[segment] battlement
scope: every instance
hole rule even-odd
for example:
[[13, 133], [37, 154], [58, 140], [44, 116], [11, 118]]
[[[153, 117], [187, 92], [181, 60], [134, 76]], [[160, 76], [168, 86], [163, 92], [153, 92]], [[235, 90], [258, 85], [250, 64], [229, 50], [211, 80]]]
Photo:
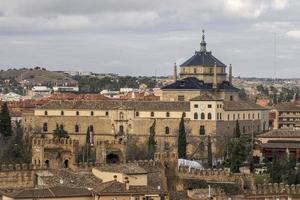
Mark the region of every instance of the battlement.
[[145, 166], [155, 166], [159, 163], [157, 161], [153, 160], [135, 160], [133, 161], [128, 161], [128, 163], [133, 163], [137, 165], [142, 167]]
[[32, 141], [32, 145], [33, 147], [38, 146], [38, 147], [42, 146], [48, 148], [55, 148], [60, 147], [66, 149], [72, 148], [77, 146], [79, 145], [79, 141], [78, 140], [70, 139], [65, 138], [59, 139], [37, 138], [33, 138]]
[[176, 160], [177, 162], [178, 158], [178, 154], [175, 152], [157, 152], [156, 154], [155, 152], [154, 159], [156, 161], [163, 161], [167, 160], [169, 161]]
[[294, 185], [286, 185], [282, 183], [278, 184], [279, 183], [265, 183], [263, 184], [258, 184], [252, 192], [253, 195], [259, 195], [276, 194], [300, 194], [300, 184]]
[[24, 163], [22, 164], [0, 164], [0, 172], [18, 171], [25, 171], [36, 170], [40, 170], [44, 169], [43, 167], [39, 165], [29, 164]]
[[183, 179], [194, 179], [210, 181], [221, 182], [236, 182], [237, 177], [231, 174], [228, 170], [220, 169], [203, 169], [205, 170], [200, 169], [190, 168], [186, 166], [179, 166], [178, 169], [177, 173], [178, 177], [182, 178]]
[[219, 169], [200, 169], [190, 168], [186, 166], [179, 166], [178, 169], [178, 173], [181, 174], [191, 174], [195, 176], [215, 176], [224, 175], [229, 176], [231, 175], [229, 170]]

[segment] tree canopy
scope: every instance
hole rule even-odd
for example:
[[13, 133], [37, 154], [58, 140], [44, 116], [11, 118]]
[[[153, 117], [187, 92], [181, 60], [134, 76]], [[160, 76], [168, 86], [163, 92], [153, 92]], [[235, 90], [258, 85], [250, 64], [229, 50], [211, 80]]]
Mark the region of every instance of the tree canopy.
[[2, 105], [0, 115], [0, 133], [2, 137], [6, 138], [12, 135], [12, 131], [11, 120], [8, 107], [6, 102]]
[[65, 138], [69, 138], [69, 136], [68, 132], [64, 130], [64, 126], [62, 124], [60, 125], [56, 124], [56, 128], [53, 132], [53, 137], [58, 139]]
[[182, 116], [181, 119], [179, 126], [178, 143], [178, 157], [181, 158], [186, 158], [186, 145], [187, 147], [186, 141], [187, 143], [186, 138], [186, 133], [184, 121], [184, 116]]
[[154, 121], [150, 128], [150, 134], [148, 140], [148, 155], [149, 159], [153, 159], [154, 157], [154, 156], [156, 149], [156, 145], [157, 143], [155, 139], [155, 133], [156, 135], [155, 130], [156, 122], [154, 119]]

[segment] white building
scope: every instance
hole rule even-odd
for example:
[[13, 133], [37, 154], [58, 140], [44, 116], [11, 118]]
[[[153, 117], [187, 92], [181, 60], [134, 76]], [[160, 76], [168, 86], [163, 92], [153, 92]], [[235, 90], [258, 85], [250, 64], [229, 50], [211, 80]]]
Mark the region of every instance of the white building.
[[22, 98], [22, 96], [18, 94], [13, 92], [10, 92], [6, 94], [1, 97], [2, 101], [20, 101]]
[[53, 91], [56, 92], [77, 92], [79, 91], [79, 87], [75, 87], [63, 86], [55, 86], [57, 87], [53, 87]]

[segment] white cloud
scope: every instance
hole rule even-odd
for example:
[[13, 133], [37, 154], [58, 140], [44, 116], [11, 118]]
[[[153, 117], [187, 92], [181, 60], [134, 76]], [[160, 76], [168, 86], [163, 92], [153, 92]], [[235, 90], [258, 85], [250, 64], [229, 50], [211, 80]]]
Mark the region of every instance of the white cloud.
[[286, 8], [288, 6], [289, 0], [274, 0], [274, 3], [273, 1], [272, 7], [277, 10], [282, 10]]
[[257, 2], [253, 1], [237, 0], [225, 0], [224, 3], [224, 8], [227, 13], [232, 15], [233, 16], [243, 17], [248, 18], [256, 18], [260, 16], [266, 9], [266, 6], [264, 2], [263, 1]]
[[288, 31], [286, 34], [287, 36], [291, 38], [300, 39], [300, 30], [290, 30], [292, 31]]

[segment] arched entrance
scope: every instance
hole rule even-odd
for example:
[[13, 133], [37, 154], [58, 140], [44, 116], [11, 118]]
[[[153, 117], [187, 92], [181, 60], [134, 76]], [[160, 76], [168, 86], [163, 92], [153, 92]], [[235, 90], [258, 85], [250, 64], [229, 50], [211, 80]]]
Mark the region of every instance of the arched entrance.
[[69, 162], [69, 160], [67, 158], [64, 162], [64, 168], [68, 168]]
[[113, 153], [109, 153], [106, 157], [106, 163], [110, 163], [111, 164], [116, 163], [120, 163], [120, 159], [118, 155]]
[[45, 162], [45, 167], [48, 168], [50, 167], [50, 162], [51, 161], [47, 160]]

